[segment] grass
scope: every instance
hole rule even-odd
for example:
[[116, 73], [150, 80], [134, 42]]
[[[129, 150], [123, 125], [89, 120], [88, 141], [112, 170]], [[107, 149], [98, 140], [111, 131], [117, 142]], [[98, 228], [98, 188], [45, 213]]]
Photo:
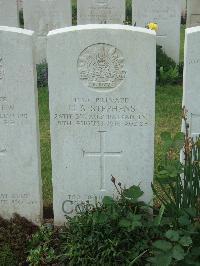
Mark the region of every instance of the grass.
[[[156, 88], [156, 117], [155, 140], [155, 167], [159, 161], [162, 156], [162, 148], [160, 144], [160, 133], [166, 131], [175, 133], [180, 131], [181, 123], [181, 113], [182, 91], [182, 86], [164, 86]], [[44, 206], [47, 207], [52, 205], [52, 177], [50, 141], [49, 117], [48, 96], [48, 92], [47, 88], [42, 88], [44, 89], [39, 89], [39, 101], [40, 123], [41, 149], [42, 174], [43, 184], [43, 190]], [[180, 59], [183, 63], [184, 31], [184, 26], [181, 29], [181, 38]]]

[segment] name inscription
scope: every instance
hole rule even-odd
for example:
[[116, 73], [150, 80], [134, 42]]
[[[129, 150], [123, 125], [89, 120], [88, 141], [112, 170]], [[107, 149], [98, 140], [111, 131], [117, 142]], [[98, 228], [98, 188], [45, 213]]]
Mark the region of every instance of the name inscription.
[[0, 125], [23, 125], [27, 123], [28, 119], [28, 114], [26, 113], [17, 112], [14, 103], [9, 103], [9, 101], [7, 97], [5, 96], [0, 96]]
[[104, 126], [117, 127], [140, 127], [149, 126], [151, 117], [146, 113], [140, 112], [131, 102], [129, 98], [118, 98], [104, 97], [102, 98], [97, 98], [93, 99], [89, 98], [72, 98], [72, 104], [66, 105], [66, 112], [60, 113], [55, 113], [53, 118], [57, 126], [66, 127], [74, 126], [85, 127], [100, 127]]

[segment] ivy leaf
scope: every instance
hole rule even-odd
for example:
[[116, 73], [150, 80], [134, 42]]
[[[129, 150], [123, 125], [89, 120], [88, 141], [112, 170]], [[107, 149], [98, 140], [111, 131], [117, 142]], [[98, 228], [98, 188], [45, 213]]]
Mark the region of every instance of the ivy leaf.
[[182, 246], [187, 247], [191, 245], [192, 244], [192, 240], [191, 237], [187, 236], [183, 236], [180, 240], [179, 242]]
[[123, 196], [130, 199], [134, 201], [137, 201], [144, 193], [140, 188], [139, 186], [133, 186], [128, 189], [125, 189], [123, 192]]
[[177, 242], [179, 239], [179, 233], [176, 231], [172, 230], [168, 230], [165, 235], [166, 237], [167, 238], [172, 241], [175, 242]]
[[153, 265], [160, 266], [169, 266], [171, 265], [172, 257], [170, 253], [168, 254], [160, 254], [152, 258], [149, 258], [148, 261], [150, 261]]
[[183, 248], [179, 245], [175, 245], [173, 248], [172, 254], [173, 258], [179, 261], [179, 260], [183, 260], [185, 256], [185, 254]]
[[172, 245], [169, 241], [163, 240], [157, 240], [157, 241], [153, 243], [153, 246], [158, 249], [163, 251], [167, 251], [171, 249], [172, 249]]
[[180, 216], [178, 220], [180, 224], [180, 225], [185, 226], [189, 225], [191, 223], [189, 218], [187, 217], [189, 216], [181, 216], [181, 218]]

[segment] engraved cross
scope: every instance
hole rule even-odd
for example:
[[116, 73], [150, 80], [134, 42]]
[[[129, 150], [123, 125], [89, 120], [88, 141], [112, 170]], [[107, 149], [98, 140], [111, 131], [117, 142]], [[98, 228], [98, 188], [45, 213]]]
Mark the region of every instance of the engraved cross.
[[120, 157], [124, 151], [114, 152], [105, 151], [105, 135], [106, 131], [98, 131], [100, 134], [100, 151], [98, 152], [87, 152], [83, 150], [83, 156], [92, 157], [99, 157], [100, 161], [100, 188], [101, 190], [105, 190], [105, 161], [106, 157]]

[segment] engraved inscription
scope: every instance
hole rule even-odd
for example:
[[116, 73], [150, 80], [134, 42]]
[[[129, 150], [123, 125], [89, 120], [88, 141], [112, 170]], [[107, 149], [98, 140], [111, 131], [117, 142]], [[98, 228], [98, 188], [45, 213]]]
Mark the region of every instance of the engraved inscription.
[[87, 152], [83, 150], [83, 156], [86, 157], [99, 157], [100, 159], [100, 190], [105, 190], [105, 170], [105, 158], [108, 157], [120, 157], [123, 152], [122, 151], [116, 152], [111, 152], [105, 151], [105, 135], [106, 131], [99, 131], [100, 135], [100, 151], [98, 152]]
[[4, 58], [0, 57], [0, 81], [3, 80], [4, 76], [4, 70], [3, 63], [3, 59]]
[[122, 83], [126, 76], [126, 72], [124, 69], [124, 58], [122, 54], [118, 49], [111, 45], [98, 43], [90, 46], [85, 49], [80, 55], [78, 59], [78, 69], [80, 77], [86, 87], [99, 90], [107, 90], [115, 88]]
[[98, 5], [108, 5], [109, 0], [95, 0], [95, 3]]
[[146, 112], [141, 112], [137, 107], [135, 103], [130, 98], [126, 97], [117, 98], [113, 97], [98, 97], [92, 98], [79, 97], [81, 98], [76, 97], [76, 98], [71, 99], [71, 104], [66, 104], [64, 112], [55, 113], [53, 118], [58, 127], [69, 127], [73, 126], [82, 127], [124, 127], [145, 127], [150, 125], [152, 120], [151, 116]]
[[0, 206], [3, 205], [7, 205], [14, 204], [15, 206], [26, 205], [34, 205], [38, 203], [36, 200], [34, 200], [30, 194], [31, 193], [6, 193], [2, 192], [1, 194], [0, 192]]

